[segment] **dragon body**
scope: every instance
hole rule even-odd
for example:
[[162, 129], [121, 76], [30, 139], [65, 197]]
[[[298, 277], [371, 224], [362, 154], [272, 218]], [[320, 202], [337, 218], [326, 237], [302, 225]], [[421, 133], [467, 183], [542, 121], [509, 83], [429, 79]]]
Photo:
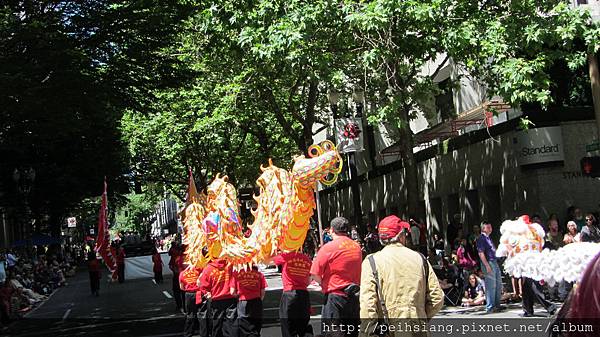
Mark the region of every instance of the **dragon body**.
[[[218, 177], [208, 186], [206, 197], [200, 195], [192, 200], [185, 210], [184, 224], [185, 242], [188, 246], [186, 250], [186, 260], [198, 267], [203, 267], [212, 259], [225, 258], [238, 270], [256, 263], [264, 262], [279, 251], [283, 252], [296, 251], [301, 248], [310, 226], [309, 222], [315, 207], [314, 191], [318, 181], [328, 184], [332, 184], [341, 170], [342, 161], [332, 142], [325, 142], [320, 145], [314, 145], [309, 148], [309, 159], [302, 156], [296, 158], [291, 171], [279, 168], [269, 161], [269, 166], [261, 168], [262, 173], [256, 182], [261, 194], [254, 197], [257, 204], [256, 210], [251, 210], [255, 221], [249, 226], [251, 233], [249, 237], [243, 237], [236, 190], [228, 181], [226, 177]], [[205, 246], [208, 250], [207, 254], [200, 253]]]
[[569, 244], [556, 250], [543, 249], [545, 233], [539, 224], [531, 223], [526, 215], [514, 220], [505, 220], [500, 228], [501, 235], [500, 244], [496, 253], [497, 257], [506, 257], [504, 268], [507, 273], [515, 277], [527, 277], [536, 280], [543, 280], [551, 285], [561, 281], [572, 282], [578, 281], [589, 262], [600, 252], [600, 244], [579, 242]]

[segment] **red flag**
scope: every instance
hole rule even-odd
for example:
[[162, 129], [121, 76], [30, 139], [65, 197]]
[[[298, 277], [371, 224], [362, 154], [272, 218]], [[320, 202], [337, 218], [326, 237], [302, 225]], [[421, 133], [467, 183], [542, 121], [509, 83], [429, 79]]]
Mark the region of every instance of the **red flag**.
[[193, 202], [197, 202], [198, 194], [194, 178], [192, 172], [191, 168], [189, 168], [188, 190], [187, 192], [186, 199], [186, 206], [192, 203]]
[[107, 212], [107, 184], [105, 179], [104, 184], [104, 191], [102, 195], [101, 207], [100, 209], [98, 223], [98, 232], [97, 236], [95, 249], [101, 256], [105, 264], [109, 270], [112, 274], [112, 278], [116, 279], [117, 275], [116, 264], [114, 259], [114, 255], [111, 253], [110, 244], [110, 237], [108, 229]]

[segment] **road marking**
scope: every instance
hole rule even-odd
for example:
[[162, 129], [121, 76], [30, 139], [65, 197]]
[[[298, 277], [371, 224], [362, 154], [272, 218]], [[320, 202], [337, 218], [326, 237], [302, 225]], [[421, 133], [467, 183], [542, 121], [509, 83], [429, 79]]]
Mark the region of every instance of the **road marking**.
[[69, 315], [72, 309], [68, 309], [65, 313], [62, 318], [63, 321], [66, 320], [66, 319]]
[[166, 297], [170, 299], [173, 298], [169, 293], [168, 291], [162, 291], [162, 292]]
[[156, 281], [154, 280], [156, 279], [151, 279], [154, 284], [157, 285]]

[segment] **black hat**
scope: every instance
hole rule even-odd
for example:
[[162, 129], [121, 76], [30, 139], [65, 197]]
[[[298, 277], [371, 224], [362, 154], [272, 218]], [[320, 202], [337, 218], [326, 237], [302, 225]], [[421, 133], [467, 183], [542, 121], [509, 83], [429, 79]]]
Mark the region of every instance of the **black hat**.
[[336, 233], [348, 233], [349, 231], [349, 222], [346, 218], [342, 217], [335, 217], [331, 222], [331, 229]]

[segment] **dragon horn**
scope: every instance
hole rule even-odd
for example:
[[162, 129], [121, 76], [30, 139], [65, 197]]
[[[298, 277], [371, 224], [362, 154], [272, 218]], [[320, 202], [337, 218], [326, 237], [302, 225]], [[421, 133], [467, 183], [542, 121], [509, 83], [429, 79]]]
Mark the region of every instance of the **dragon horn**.
[[273, 166], [272, 158], [270, 158], [268, 159], [269, 165], [269, 166]]

